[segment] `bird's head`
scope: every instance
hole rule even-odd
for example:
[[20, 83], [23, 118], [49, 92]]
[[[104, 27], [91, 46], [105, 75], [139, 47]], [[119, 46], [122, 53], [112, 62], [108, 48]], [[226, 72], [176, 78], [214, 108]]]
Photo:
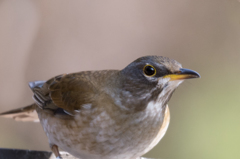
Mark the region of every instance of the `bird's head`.
[[182, 68], [181, 64], [174, 60], [170, 59], [166, 57], [158, 56], [146, 56], [137, 59], [131, 63], [126, 67], [120, 71], [121, 79], [120, 95], [122, 100], [121, 103], [123, 105], [128, 105], [127, 108], [141, 110], [145, 108], [148, 102], [152, 101], [156, 102], [160, 100], [166, 104], [170, 98], [175, 89], [186, 79], [195, 78], [199, 78], [200, 76], [198, 73], [192, 70]]

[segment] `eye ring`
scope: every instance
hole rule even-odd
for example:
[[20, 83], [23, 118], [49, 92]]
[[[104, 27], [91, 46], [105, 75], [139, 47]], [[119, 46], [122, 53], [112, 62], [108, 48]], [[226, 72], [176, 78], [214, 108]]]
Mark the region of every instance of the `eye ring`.
[[156, 74], [156, 70], [152, 65], [148, 64], [144, 66], [143, 70], [144, 74], [150, 77], [157, 75]]

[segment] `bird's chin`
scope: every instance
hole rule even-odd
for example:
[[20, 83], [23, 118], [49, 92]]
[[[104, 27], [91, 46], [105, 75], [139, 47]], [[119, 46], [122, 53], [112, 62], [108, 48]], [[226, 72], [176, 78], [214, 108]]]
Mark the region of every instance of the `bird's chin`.
[[158, 83], [158, 87], [166, 88], [175, 89], [185, 80], [172, 80], [169, 78], [159, 78]]
[[176, 88], [185, 80], [173, 80], [175, 81], [170, 81], [168, 82], [171, 87]]

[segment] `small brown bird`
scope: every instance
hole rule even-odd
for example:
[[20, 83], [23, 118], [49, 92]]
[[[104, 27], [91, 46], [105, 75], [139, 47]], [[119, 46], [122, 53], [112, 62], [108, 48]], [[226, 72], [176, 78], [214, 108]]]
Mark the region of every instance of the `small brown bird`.
[[[35, 103], [23, 108], [17, 109], [3, 113], [0, 115], [23, 121], [31, 121], [39, 119], [48, 138], [50, 146], [57, 158], [61, 158], [58, 147], [77, 157], [84, 159], [135, 159], [151, 150], [161, 139], [167, 130], [170, 118], [169, 109], [167, 104], [174, 91], [184, 79], [195, 78], [201, 77], [198, 73], [188, 69], [184, 69], [177, 61], [161, 56], [148, 56], [137, 59], [122, 70], [85, 71], [76, 73], [64, 74], [55, 77], [47, 81], [40, 81], [30, 82], [29, 85], [34, 94], [33, 97]], [[38, 116], [33, 116], [37, 111]]]

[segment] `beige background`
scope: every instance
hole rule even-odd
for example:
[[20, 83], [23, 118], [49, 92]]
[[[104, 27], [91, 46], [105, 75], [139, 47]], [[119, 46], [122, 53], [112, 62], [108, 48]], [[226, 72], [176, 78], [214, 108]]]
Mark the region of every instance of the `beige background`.
[[[145, 156], [166, 159], [213, 159], [240, 158], [239, 148], [240, 144], [240, 58], [240, 3], [236, 0], [200, 0], [196, 1], [190, 0], [164, 0], [134, 0], [128, 1], [100, 0], [43, 0], [39, 1], [27, 0], [0, 0], [0, 71], [1, 75], [0, 82], [0, 112], [30, 104], [34, 100], [30, 99], [32, 95], [27, 83], [34, 80], [45, 80], [59, 74], [85, 70], [106, 69], [121, 69], [140, 56], [149, 55], [163, 55], [177, 60], [185, 67], [198, 71], [201, 75], [201, 79], [185, 81], [175, 93], [169, 104], [171, 112], [171, 122], [167, 134], [159, 144]], [[0, 118], [0, 147], [42, 150], [49, 150], [47, 140], [40, 124], [16, 122], [12, 120]]]

